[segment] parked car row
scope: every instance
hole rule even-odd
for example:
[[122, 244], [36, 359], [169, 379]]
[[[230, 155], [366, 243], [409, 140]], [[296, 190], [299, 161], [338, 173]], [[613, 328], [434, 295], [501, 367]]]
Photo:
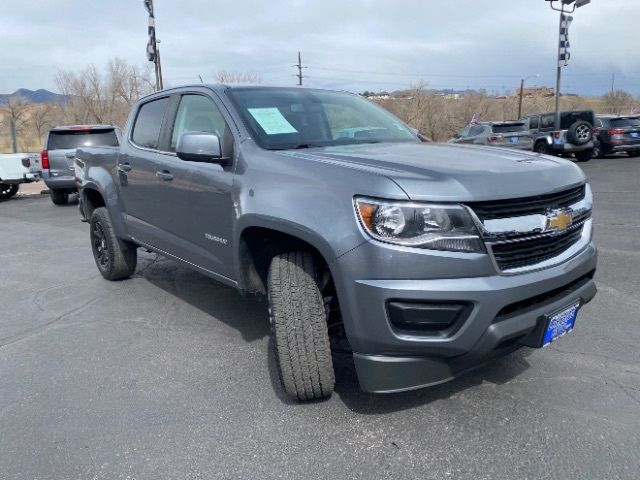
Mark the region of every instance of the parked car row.
[[449, 143], [474, 144], [534, 151], [539, 153], [560, 156], [572, 156], [579, 162], [589, 161], [593, 158], [602, 158], [609, 154], [623, 152], [632, 157], [640, 156], [640, 115], [632, 116], [596, 115], [590, 110], [560, 112], [560, 130], [555, 130], [555, 113], [548, 113], [525, 116], [518, 121], [482, 122], [471, 124], [465, 127], [451, 139]]

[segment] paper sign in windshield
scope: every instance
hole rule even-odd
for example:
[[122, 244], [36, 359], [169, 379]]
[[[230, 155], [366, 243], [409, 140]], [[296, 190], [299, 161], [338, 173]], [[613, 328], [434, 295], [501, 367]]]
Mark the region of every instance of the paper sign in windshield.
[[277, 108], [249, 108], [248, 110], [250, 113], [263, 129], [267, 135], [272, 135], [298, 133], [298, 132], [287, 120]]

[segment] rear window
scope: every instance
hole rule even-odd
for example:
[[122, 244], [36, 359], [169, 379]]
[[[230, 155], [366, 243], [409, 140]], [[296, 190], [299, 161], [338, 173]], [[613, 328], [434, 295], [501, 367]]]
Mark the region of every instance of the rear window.
[[492, 125], [492, 132], [495, 133], [520, 132], [528, 130], [527, 129], [524, 123], [511, 123], [509, 124], [504, 124]]
[[572, 125], [578, 121], [585, 121], [594, 126], [595, 120], [594, 115], [592, 111], [581, 111], [577, 112], [563, 112], [561, 115], [561, 130], [568, 130]]
[[640, 126], [640, 117], [624, 117], [620, 118], [614, 118], [610, 119], [610, 123], [612, 127], [620, 128], [623, 127], [633, 127]]
[[111, 146], [115, 147], [119, 145], [118, 138], [113, 128], [108, 130], [74, 131], [50, 131], [47, 148], [48, 150], [69, 149], [75, 149], [81, 147]]

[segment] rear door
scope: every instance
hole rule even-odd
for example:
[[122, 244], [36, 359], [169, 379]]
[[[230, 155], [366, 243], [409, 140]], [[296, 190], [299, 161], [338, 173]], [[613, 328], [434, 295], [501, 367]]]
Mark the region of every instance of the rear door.
[[117, 172], [120, 197], [123, 203], [125, 212], [125, 219], [130, 233], [136, 240], [160, 248], [158, 244], [161, 237], [159, 229], [163, 213], [163, 205], [158, 202], [157, 190], [158, 180], [156, 173], [157, 167], [164, 155], [160, 149], [160, 137], [170, 99], [169, 96], [152, 99], [139, 106], [129, 134], [118, 158]]
[[212, 163], [193, 162], [180, 159], [175, 153], [180, 136], [187, 132], [200, 132], [213, 133], [219, 137], [226, 157], [233, 157], [234, 137], [229, 127], [230, 119], [224, 117], [223, 110], [205, 91], [194, 91], [181, 94], [174, 118], [166, 130], [168, 144], [163, 148], [171, 153], [157, 159], [156, 166], [158, 177], [158, 203], [163, 209], [158, 225], [161, 230], [163, 250], [209, 271], [231, 279], [235, 276], [233, 270], [234, 260], [231, 247], [232, 223], [234, 212], [232, 197], [233, 167]]
[[48, 174], [52, 177], [56, 177], [73, 176], [73, 160], [77, 148], [82, 147], [109, 146], [118, 146], [119, 142], [113, 127], [103, 129], [80, 126], [62, 130], [53, 130], [49, 132], [46, 148], [48, 152], [50, 169]]

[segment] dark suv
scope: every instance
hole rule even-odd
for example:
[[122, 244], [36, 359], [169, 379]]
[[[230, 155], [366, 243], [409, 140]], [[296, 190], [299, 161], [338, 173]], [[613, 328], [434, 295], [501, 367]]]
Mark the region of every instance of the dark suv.
[[640, 115], [628, 116], [603, 115], [596, 118], [594, 134], [597, 139], [594, 152], [594, 158], [602, 158], [609, 154], [620, 152], [625, 152], [631, 157], [636, 157], [640, 156]]
[[72, 126], [57, 126], [50, 130], [45, 141], [45, 148], [41, 154], [43, 178], [49, 190], [52, 202], [56, 205], [62, 205], [67, 204], [69, 194], [77, 191], [74, 175], [73, 164], [76, 148], [81, 147], [119, 146], [119, 128], [112, 125], [74, 125]]
[[534, 137], [534, 152], [561, 156], [574, 155], [577, 161], [584, 162], [593, 158], [594, 148], [594, 135], [593, 130], [595, 122], [595, 116], [592, 110], [572, 111], [561, 112], [561, 125], [559, 131], [555, 130], [555, 113], [548, 113], [523, 117], [522, 121], [526, 122]]

